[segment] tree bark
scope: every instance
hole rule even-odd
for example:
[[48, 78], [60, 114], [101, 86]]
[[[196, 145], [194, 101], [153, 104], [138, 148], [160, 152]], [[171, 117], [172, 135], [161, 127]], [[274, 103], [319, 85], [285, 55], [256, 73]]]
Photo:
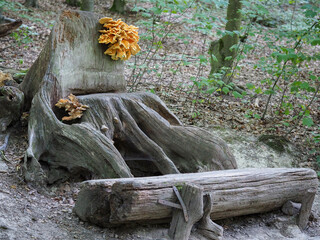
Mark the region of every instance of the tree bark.
[[242, 5], [240, 0], [229, 0], [227, 11], [227, 22], [225, 30], [232, 33], [228, 33], [220, 39], [211, 43], [209, 50], [209, 55], [214, 55], [217, 61], [211, 56], [211, 68], [210, 75], [224, 69], [224, 71], [228, 71], [232, 66], [234, 59], [236, 56], [236, 49], [229, 49], [235, 45], [239, 43], [239, 37], [237, 33], [234, 33], [234, 31], [240, 31], [241, 19], [241, 12], [240, 12]]
[[66, 0], [66, 3], [70, 6], [79, 7], [80, 5], [80, 1], [78, 0]]
[[20, 118], [22, 111], [24, 100], [24, 94], [17, 88], [13, 86], [1, 86], [1, 83], [0, 85], [0, 107], [1, 105], [0, 112], [0, 133], [5, 132], [10, 124], [16, 121]]
[[86, 11], [90, 11], [90, 12], [94, 11], [94, 0], [82, 0], [81, 6], [81, 10]]
[[3, 9], [4, 8], [0, 7], [0, 24], [4, 22]]
[[2, 15], [3, 10], [4, 9], [0, 8], [0, 37], [3, 37], [8, 35], [14, 30], [21, 26], [22, 22], [22, 20], [17, 20], [9, 18], [6, 17]]
[[113, 3], [112, 7], [110, 9], [111, 11], [120, 13], [124, 13], [125, 11], [126, 1], [124, 0], [114, 0]]
[[[78, 197], [74, 210], [82, 220], [91, 222], [106, 227], [115, 224], [121, 224], [135, 222], [169, 221], [172, 214], [172, 208], [157, 203], [159, 199], [173, 202], [177, 201], [171, 186], [179, 186], [190, 183], [198, 185], [204, 188], [204, 194], [211, 194], [212, 200], [211, 219], [215, 220], [244, 215], [266, 212], [280, 208], [288, 201], [299, 202], [304, 210], [300, 212], [299, 223], [300, 227], [304, 228], [309, 215], [313, 200], [311, 196], [316, 193], [318, 185], [318, 181], [316, 173], [310, 169], [268, 169], [244, 169], [174, 175], [169, 175], [154, 177], [127, 179], [111, 179], [87, 181], [83, 185]], [[83, 199], [89, 199], [93, 190], [97, 196], [99, 191], [106, 196], [101, 202], [97, 202], [91, 199], [85, 203]], [[104, 207], [104, 211], [96, 211], [102, 203]], [[95, 211], [91, 211], [91, 206], [94, 206]], [[106, 209], [105, 205], [110, 205]]]
[[209, 240], [222, 240], [223, 238], [223, 227], [215, 223], [211, 220], [210, 215], [213, 210], [213, 198], [210, 194], [206, 194], [203, 196], [204, 202], [204, 214], [202, 218], [199, 222], [197, 227], [197, 231], [204, 236]]
[[[144, 93], [118, 93], [125, 92], [126, 84], [124, 77], [124, 65], [122, 61], [115, 61], [103, 54], [105, 47], [98, 43], [99, 31], [102, 27], [98, 22], [99, 16], [89, 12], [66, 11], [59, 16], [56, 24], [45, 47], [38, 58], [29, 71], [20, 87], [24, 93], [26, 106], [31, 106], [28, 129], [29, 133], [29, 145], [23, 166], [25, 178], [30, 181], [51, 184], [58, 181], [63, 181], [71, 177], [78, 180], [97, 178], [104, 178], [127, 177], [201, 171], [236, 168], [236, 161], [227, 146], [221, 139], [213, 136], [207, 131], [191, 127], [184, 127], [180, 122], [155, 95]], [[72, 122], [61, 121], [64, 112], [55, 107], [59, 99], [65, 98], [71, 93], [78, 96], [80, 103], [90, 106], [81, 118]]]
[[27, 7], [31, 7], [38, 8], [38, 1], [36, 0], [26, 0], [24, 3], [25, 6]]

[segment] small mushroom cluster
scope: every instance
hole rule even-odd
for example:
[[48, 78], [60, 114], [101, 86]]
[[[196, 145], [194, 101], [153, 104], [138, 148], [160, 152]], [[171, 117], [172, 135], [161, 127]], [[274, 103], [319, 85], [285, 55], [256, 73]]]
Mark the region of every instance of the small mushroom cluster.
[[112, 60], [128, 60], [131, 56], [136, 54], [140, 51], [140, 47], [137, 43], [139, 40], [138, 32], [138, 28], [134, 26], [130, 25], [130, 26], [125, 23], [119, 19], [115, 21], [111, 18], [106, 17], [100, 19], [99, 22], [106, 29], [98, 31], [102, 33], [98, 39], [99, 43], [107, 44], [109, 47], [104, 53], [111, 56]]
[[77, 118], [81, 118], [83, 114], [83, 110], [84, 111], [88, 108], [90, 108], [86, 105], [82, 105], [78, 100], [73, 94], [71, 94], [67, 97], [70, 99], [60, 99], [55, 105], [56, 107], [61, 108], [65, 108], [65, 111], [68, 111], [69, 116], [65, 116], [61, 119], [64, 121], [68, 121], [73, 120]]
[[12, 79], [12, 75], [9, 73], [3, 73], [0, 69], [0, 87], [5, 86], [10, 86], [14, 85], [11, 83], [15, 83], [17, 85], [13, 78]]

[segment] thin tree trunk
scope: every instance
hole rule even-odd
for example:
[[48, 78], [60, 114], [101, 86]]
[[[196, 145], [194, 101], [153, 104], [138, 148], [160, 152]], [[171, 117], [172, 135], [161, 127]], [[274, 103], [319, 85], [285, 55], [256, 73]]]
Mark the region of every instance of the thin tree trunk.
[[26, 7], [32, 7], [37, 8], [38, 6], [38, 4], [37, 0], [26, 0], [24, 4]]
[[[235, 57], [236, 57], [236, 49], [229, 49], [234, 45], [238, 44], [239, 40], [238, 34], [234, 33], [232, 34], [227, 34], [220, 39], [211, 43], [209, 50], [210, 54], [215, 56], [216, 60], [212, 57], [211, 60], [211, 69], [210, 76], [214, 73], [218, 72], [224, 68], [229, 69], [231, 68]], [[229, 0], [227, 11], [227, 18], [226, 31], [232, 32], [236, 31], [240, 31], [241, 19], [241, 15], [240, 11], [242, 6], [241, 0]]]
[[70, 6], [79, 7], [80, 5], [80, 4], [79, 0], [66, 0], [66, 3]]
[[90, 12], [94, 11], [94, 1], [92, 0], [82, 0], [81, 6], [81, 10], [86, 11], [90, 11]]
[[112, 7], [109, 9], [114, 12], [123, 13], [125, 12], [125, 8], [126, 2], [125, 0], [114, 0], [113, 3]]

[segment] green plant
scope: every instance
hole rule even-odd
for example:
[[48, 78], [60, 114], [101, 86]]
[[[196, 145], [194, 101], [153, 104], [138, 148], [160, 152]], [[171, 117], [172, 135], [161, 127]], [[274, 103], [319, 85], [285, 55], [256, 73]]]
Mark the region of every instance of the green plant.
[[22, 4], [18, 2], [14, 2], [2, 0], [0, 0], [0, 8], [2, 8], [5, 10], [3, 11], [9, 10], [13, 12], [22, 11], [20, 10], [24, 11], [28, 11], [28, 9]]
[[[244, 6], [243, 15], [247, 17], [248, 24], [246, 28], [245, 35], [249, 36], [260, 35], [264, 31], [263, 39], [269, 49], [274, 52], [268, 57], [261, 57], [259, 63], [254, 67], [266, 72], [266, 78], [262, 79], [260, 86], [249, 83], [247, 87], [250, 93], [266, 95], [267, 99], [264, 110], [260, 118], [265, 120], [273, 98], [281, 99], [278, 104], [271, 107], [276, 109], [271, 112], [283, 117], [282, 123], [288, 127], [287, 136], [301, 122], [303, 126], [310, 127], [314, 124], [310, 110], [319, 92], [320, 78], [316, 73], [310, 71], [306, 74], [304, 68], [306, 68], [310, 62], [315, 62], [320, 60], [320, 55], [317, 50], [316, 46], [320, 44], [320, 22], [319, 15], [320, 9], [313, 5], [307, 4], [300, 6], [298, 11], [295, 1], [289, 3], [294, 5], [291, 15], [283, 15], [276, 28], [260, 30], [259, 25], [253, 25], [259, 23], [264, 19], [272, 19], [274, 18], [268, 10], [267, 4], [277, 4], [264, 2], [254, 3], [251, 1], [243, 1]], [[247, 53], [254, 49], [252, 43], [240, 42], [238, 46], [234, 46], [240, 49], [238, 59], [244, 58]], [[293, 18], [298, 18], [297, 24], [293, 25]], [[290, 27], [284, 25], [285, 22], [290, 22]], [[239, 62], [237, 61], [233, 69], [237, 68]]]
[[[166, 0], [154, 0], [140, 3], [133, 9], [143, 17], [137, 25], [141, 26], [140, 31], [142, 50], [129, 64], [132, 71], [129, 82], [130, 90], [134, 91], [140, 86], [145, 87], [144, 83], [150, 78], [156, 77], [158, 85], [162, 85], [161, 92], [157, 91], [167, 100], [172, 100], [172, 93], [177, 94], [183, 90], [186, 94], [181, 102], [192, 104], [187, 115], [196, 118], [201, 118], [199, 107], [209, 107], [213, 102], [222, 100], [225, 95], [231, 95], [244, 105], [254, 99], [260, 98], [260, 107], [243, 110], [245, 117], [251, 121], [258, 120], [264, 123], [276, 119], [273, 132], [286, 128], [289, 135], [299, 125], [309, 129], [315, 124], [313, 112], [314, 104], [318, 97], [320, 79], [316, 72], [308, 70], [308, 66], [320, 60], [320, 55], [316, 48], [320, 45], [318, 8], [305, 2], [285, 1], [261, 1], [243, 0], [244, 6], [242, 12], [244, 23], [239, 32], [231, 32], [220, 30], [225, 24], [224, 12], [228, 1], [216, 1], [202, 0], [198, 1]], [[236, 45], [232, 46], [237, 54], [234, 63], [230, 69], [223, 69], [207, 78], [207, 71], [211, 56], [207, 52], [210, 41], [215, 38], [234, 34], [239, 34], [241, 41]], [[253, 68], [264, 73], [259, 82], [232, 83], [231, 79], [236, 79], [243, 68], [243, 62], [248, 56], [252, 57], [257, 51], [259, 54], [265, 50], [267, 53], [254, 58], [261, 58]], [[195, 41], [200, 42], [202, 47], [197, 49], [197, 56], [188, 54], [189, 49]], [[166, 45], [174, 41], [179, 50], [172, 52]], [[186, 73], [186, 66], [192, 66], [194, 71]], [[183, 78], [184, 82], [174, 83], [178, 78]], [[289, 11], [282, 11], [285, 6]], [[222, 16], [215, 14], [222, 11]], [[165, 77], [171, 80], [164, 82]], [[197, 34], [197, 40], [192, 36]], [[151, 91], [156, 92], [154, 86]], [[277, 9], [272, 12], [268, 9]]]
[[10, 36], [14, 38], [16, 43], [18, 46], [25, 45], [25, 47], [29, 47], [27, 45], [33, 41], [32, 38], [33, 35], [37, 35], [39, 33], [34, 32], [27, 26], [26, 25], [22, 25], [19, 29], [11, 33]]
[[[311, 153], [312, 153], [316, 155], [315, 159], [316, 157], [316, 163], [319, 170], [318, 172], [317, 170], [318, 177], [320, 178], [320, 148], [318, 145], [318, 147], [312, 150]], [[318, 131], [313, 132], [313, 140], [315, 144], [319, 144], [320, 142], [320, 127], [317, 127]]]
[[[209, 34], [213, 35], [212, 30], [214, 26], [215, 17], [209, 14], [213, 4], [203, 1], [173, 0], [175, 1], [163, 0], [153, 0], [151, 1], [141, 1], [147, 4], [152, 4], [152, 7], [145, 8], [142, 4], [135, 6], [133, 10], [140, 14], [143, 18], [136, 24], [144, 27], [147, 31], [139, 33], [141, 41], [145, 47], [140, 53], [136, 55], [134, 62], [129, 63], [132, 70], [129, 80], [131, 86], [130, 91], [136, 90], [137, 86], [142, 83], [146, 75], [155, 73], [159, 80], [162, 81], [164, 65], [168, 63], [176, 62], [176, 68], [169, 68], [174, 77], [179, 73], [181, 66], [189, 65], [199, 60], [198, 67], [202, 69], [203, 63], [206, 59], [204, 55], [197, 58], [186, 57], [184, 53], [190, 46], [190, 40], [192, 40], [192, 32], [196, 31], [202, 34], [204, 40]], [[170, 39], [176, 41], [184, 49], [179, 57], [175, 54], [168, 54], [165, 43]], [[188, 27], [188, 31], [181, 33], [181, 31], [174, 31], [177, 27]], [[169, 88], [172, 88], [173, 78], [169, 84]], [[188, 16], [192, 11], [192, 17]]]

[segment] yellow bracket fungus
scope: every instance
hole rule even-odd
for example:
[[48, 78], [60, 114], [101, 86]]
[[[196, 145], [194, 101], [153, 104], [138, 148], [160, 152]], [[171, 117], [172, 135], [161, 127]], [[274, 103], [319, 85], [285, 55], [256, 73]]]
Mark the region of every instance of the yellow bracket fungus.
[[138, 27], [130, 25], [130, 26], [123, 22], [119, 18], [116, 22], [111, 18], [106, 17], [100, 19], [98, 23], [102, 24], [105, 29], [99, 31], [101, 34], [98, 40], [100, 44], [101, 43], [108, 45], [108, 49], [104, 53], [111, 56], [112, 60], [128, 60], [131, 56], [136, 54], [140, 51], [140, 47], [137, 43], [139, 40], [138, 31]]
[[86, 105], [82, 105], [78, 100], [73, 94], [71, 94], [67, 97], [70, 99], [60, 99], [55, 105], [56, 107], [61, 108], [65, 108], [65, 111], [68, 111], [69, 116], [65, 116], [61, 119], [64, 121], [68, 121], [73, 120], [77, 118], [81, 118], [83, 114], [83, 110], [84, 111], [88, 108], [90, 108]]

